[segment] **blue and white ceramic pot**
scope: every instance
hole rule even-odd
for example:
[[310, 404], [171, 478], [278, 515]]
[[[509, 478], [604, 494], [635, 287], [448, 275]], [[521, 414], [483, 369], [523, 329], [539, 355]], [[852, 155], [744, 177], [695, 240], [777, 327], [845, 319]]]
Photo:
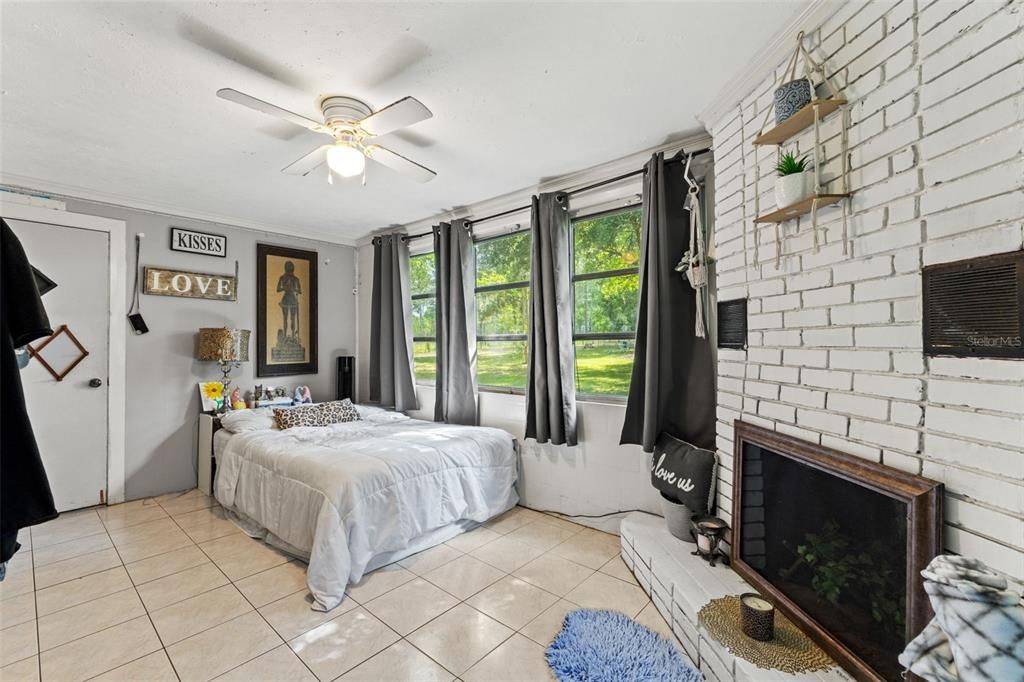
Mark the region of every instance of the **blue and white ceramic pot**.
[[776, 124], [780, 124], [812, 101], [812, 89], [810, 81], [806, 78], [800, 78], [783, 84], [774, 92], [774, 104]]

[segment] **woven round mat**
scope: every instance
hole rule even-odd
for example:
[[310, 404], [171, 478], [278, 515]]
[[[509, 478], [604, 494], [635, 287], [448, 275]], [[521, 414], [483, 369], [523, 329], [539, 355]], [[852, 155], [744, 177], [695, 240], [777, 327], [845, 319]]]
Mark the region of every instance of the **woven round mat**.
[[713, 637], [732, 653], [762, 668], [775, 669], [791, 673], [797, 673], [830, 669], [836, 665], [832, 659], [776, 609], [774, 621], [774, 639], [767, 642], [761, 642], [746, 636], [742, 631], [740, 616], [740, 600], [738, 596], [726, 596], [709, 602], [700, 609], [699, 618]]

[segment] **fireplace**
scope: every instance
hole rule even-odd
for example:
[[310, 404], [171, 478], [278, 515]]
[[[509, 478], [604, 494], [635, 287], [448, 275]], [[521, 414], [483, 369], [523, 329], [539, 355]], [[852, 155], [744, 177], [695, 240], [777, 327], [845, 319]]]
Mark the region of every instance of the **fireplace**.
[[933, 615], [919, 573], [940, 550], [942, 484], [736, 420], [735, 435], [732, 566], [854, 676], [861, 680], [900, 680], [902, 668], [896, 659], [906, 643], [920, 632]]

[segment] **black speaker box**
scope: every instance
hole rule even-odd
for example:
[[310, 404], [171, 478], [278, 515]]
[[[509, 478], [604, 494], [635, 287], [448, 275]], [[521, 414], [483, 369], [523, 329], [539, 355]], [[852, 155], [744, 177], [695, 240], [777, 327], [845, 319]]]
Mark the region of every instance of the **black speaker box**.
[[355, 359], [353, 356], [339, 356], [337, 359], [337, 380], [336, 399], [340, 400], [348, 398], [354, 400], [354, 381]]
[[141, 335], [146, 333], [149, 331], [148, 327], [140, 313], [135, 313], [128, 316], [129, 322], [137, 335]]

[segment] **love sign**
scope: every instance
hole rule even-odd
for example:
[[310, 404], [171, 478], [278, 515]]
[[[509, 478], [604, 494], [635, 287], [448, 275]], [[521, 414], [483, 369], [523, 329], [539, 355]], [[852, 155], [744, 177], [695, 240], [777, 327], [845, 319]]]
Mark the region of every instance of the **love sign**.
[[235, 276], [182, 271], [146, 266], [144, 270], [144, 294], [232, 301], [237, 300], [237, 281]]

